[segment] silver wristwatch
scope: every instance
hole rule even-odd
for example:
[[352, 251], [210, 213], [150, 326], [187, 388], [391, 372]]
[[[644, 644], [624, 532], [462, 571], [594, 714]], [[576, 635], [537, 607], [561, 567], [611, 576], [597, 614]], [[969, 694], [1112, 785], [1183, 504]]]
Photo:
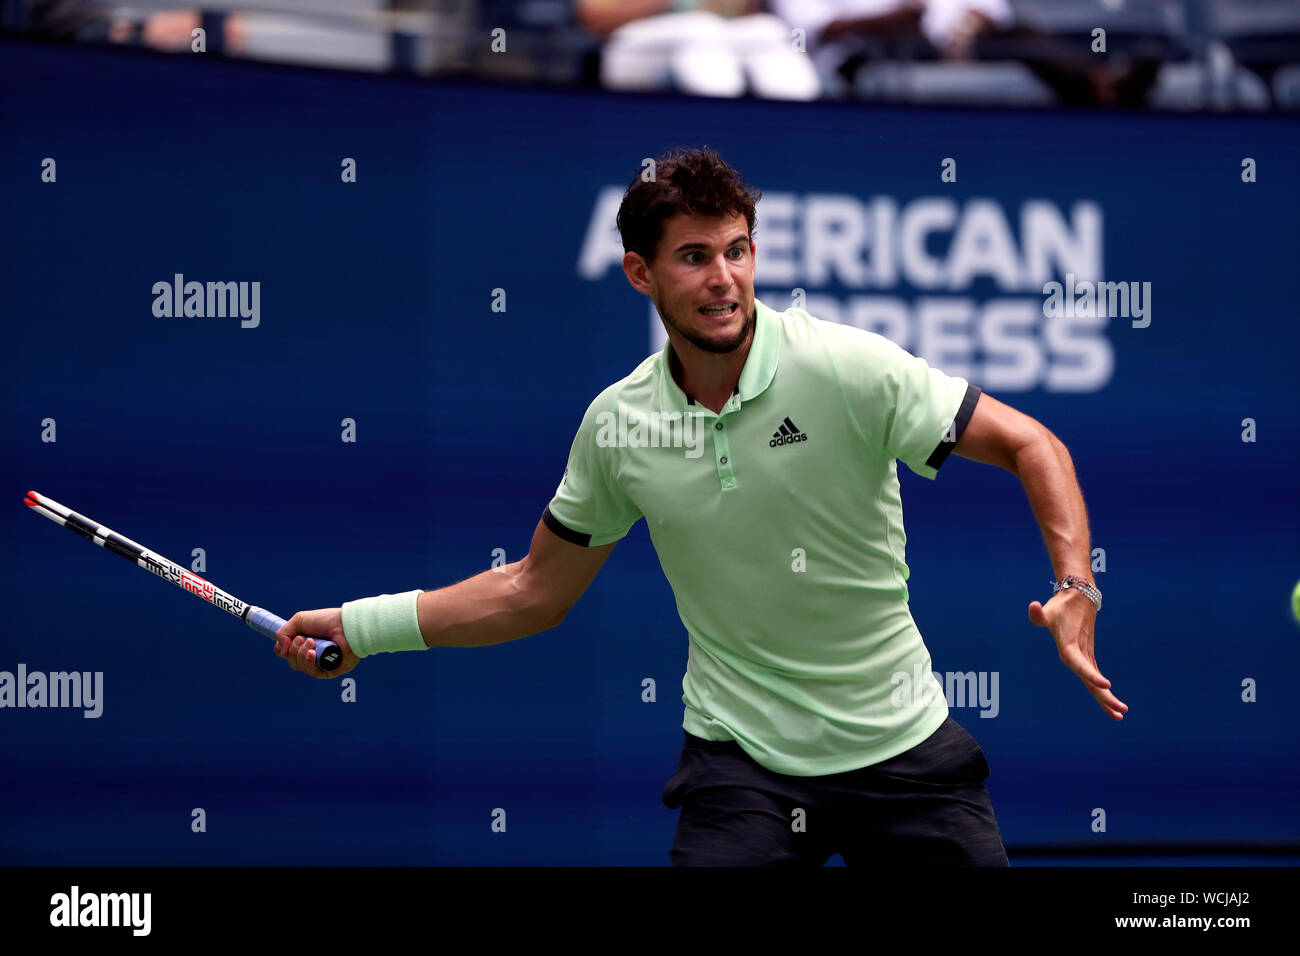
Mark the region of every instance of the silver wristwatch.
[[1053, 593], [1063, 590], [1075, 589], [1085, 594], [1094, 604], [1099, 611], [1101, 607], [1101, 592], [1094, 586], [1085, 580], [1075, 575], [1067, 575], [1060, 583], [1053, 582]]

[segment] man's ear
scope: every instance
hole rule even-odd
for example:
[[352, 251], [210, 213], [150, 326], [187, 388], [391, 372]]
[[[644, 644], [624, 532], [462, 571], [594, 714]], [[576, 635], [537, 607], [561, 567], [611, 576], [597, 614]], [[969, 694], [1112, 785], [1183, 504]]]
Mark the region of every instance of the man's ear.
[[637, 291], [648, 295], [651, 291], [651, 287], [646, 275], [647, 266], [643, 258], [635, 252], [626, 252], [621, 263], [625, 273], [630, 283]]

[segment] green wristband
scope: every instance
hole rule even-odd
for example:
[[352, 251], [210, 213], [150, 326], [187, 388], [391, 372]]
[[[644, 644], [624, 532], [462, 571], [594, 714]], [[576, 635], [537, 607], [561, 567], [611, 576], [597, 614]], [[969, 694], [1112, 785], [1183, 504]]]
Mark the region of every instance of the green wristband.
[[398, 594], [385, 594], [344, 603], [341, 608], [344, 636], [353, 654], [363, 658], [377, 653], [427, 649], [418, 624], [417, 601], [422, 591], [418, 589]]

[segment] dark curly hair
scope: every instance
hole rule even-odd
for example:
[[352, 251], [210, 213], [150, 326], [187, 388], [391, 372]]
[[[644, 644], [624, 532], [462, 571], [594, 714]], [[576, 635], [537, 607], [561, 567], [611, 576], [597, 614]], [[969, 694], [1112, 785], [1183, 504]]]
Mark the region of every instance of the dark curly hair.
[[754, 237], [756, 218], [756, 205], [762, 194], [745, 183], [740, 173], [725, 162], [719, 154], [706, 146], [701, 148], [676, 148], [654, 158], [655, 181], [644, 182], [640, 172], [624, 194], [617, 217], [617, 225], [625, 252], [636, 252], [648, 262], [653, 262], [663, 231], [663, 223], [679, 211], [694, 215], [719, 216], [740, 213], [746, 218], [750, 239]]

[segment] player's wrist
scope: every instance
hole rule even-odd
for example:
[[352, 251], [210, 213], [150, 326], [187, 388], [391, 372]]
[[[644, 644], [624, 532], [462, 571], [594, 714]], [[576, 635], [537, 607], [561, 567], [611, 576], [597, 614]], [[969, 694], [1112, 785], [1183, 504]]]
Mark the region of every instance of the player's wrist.
[[1063, 591], [1077, 591], [1091, 602], [1096, 610], [1100, 610], [1101, 606], [1102, 596], [1100, 591], [1089, 577], [1071, 574], [1067, 574], [1059, 582], [1055, 582], [1053, 586], [1054, 595], [1058, 594]]
[[428, 649], [419, 627], [417, 608], [418, 597], [423, 592], [419, 589], [397, 594], [385, 594], [344, 603], [341, 608], [344, 636], [351, 651], [360, 659], [377, 653]]

